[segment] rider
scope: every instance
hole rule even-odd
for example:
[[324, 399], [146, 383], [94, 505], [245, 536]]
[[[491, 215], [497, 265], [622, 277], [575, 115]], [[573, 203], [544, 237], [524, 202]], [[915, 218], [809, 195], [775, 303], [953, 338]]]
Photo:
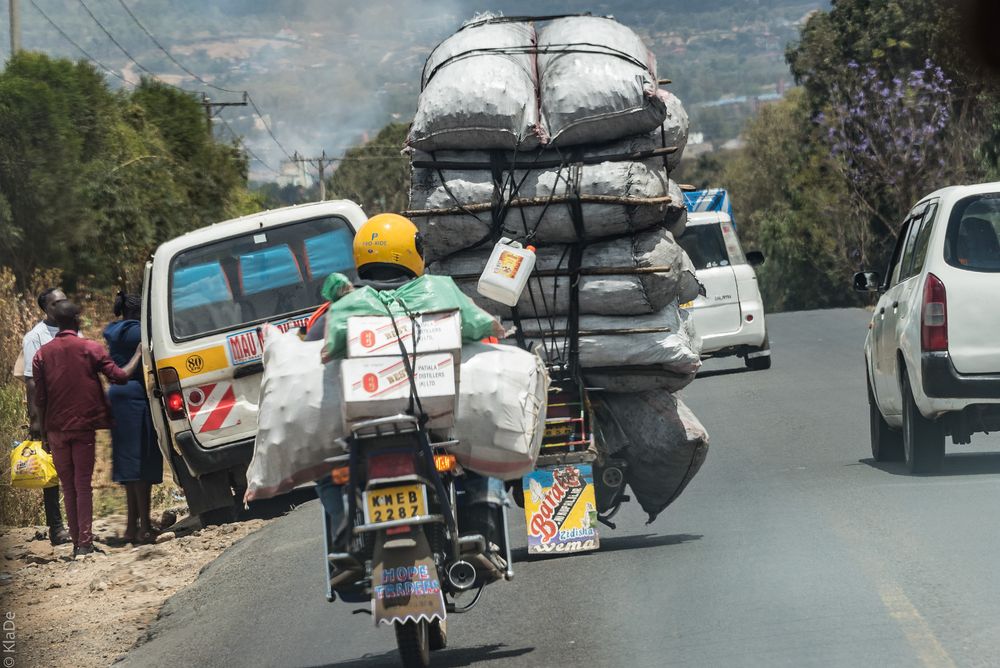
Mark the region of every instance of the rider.
[[[329, 335], [326, 348], [334, 348], [341, 356], [347, 315], [352, 312], [351, 304], [370, 302], [369, 288], [386, 297], [381, 302], [392, 302], [387, 296], [415, 281], [408, 289], [407, 298], [417, 302], [422, 297], [433, 298], [435, 310], [457, 309], [461, 311], [463, 340], [477, 340], [492, 336], [503, 336], [504, 329], [498, 320], [477, 306], [455, 286], [451, 278], [444, 276], [426, 276], [421, 236], [415, 225], [408, 219], [396, 214], [385, 213], [372, 216], [357, 232], [352, 246], [359, 281], [355, 287], [343, 274], [330, 274], [324, 285], [324, 295], [329, 301], [312, 316], [306, 326], [305, 340], [323, 339], [328, 329], [340, 335], [335, 343], [331, 343]], [[335, 535], [342, 528], [345, 512], [341, 486], [335, 484], [328, 474], [317, 481], [317, 493], [328, 515]], [[481, 478], [484, 491], [469, 490], [477, 500], [496, 500], [500, 482]]]

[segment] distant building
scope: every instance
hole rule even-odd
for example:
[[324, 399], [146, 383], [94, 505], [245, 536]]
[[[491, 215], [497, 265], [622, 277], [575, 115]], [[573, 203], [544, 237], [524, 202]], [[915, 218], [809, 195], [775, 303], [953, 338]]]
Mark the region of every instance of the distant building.
[[726, 151], [739, 150], [743, 149], [746, 145], [746, 141], [742, 138], [738, 137], [737, 138], [731, 139], [725, 142], [720, 146], [720, 150]]
[[284, 187], [291, 185], [304, 188], [308, 188], [312, 186], [315, 181], [312, 177], [306, 170], [306, 162], [283, 162], [281, 169], [281, 175], [275, 179], [279, 186]]

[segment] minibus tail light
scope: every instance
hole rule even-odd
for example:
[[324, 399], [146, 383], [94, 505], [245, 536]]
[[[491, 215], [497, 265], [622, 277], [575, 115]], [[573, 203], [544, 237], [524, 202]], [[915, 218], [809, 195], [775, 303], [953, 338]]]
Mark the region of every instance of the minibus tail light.
[[182, 419], [186, 417], [184, 400], [180, 385], [179, 377], [176, 370], [171, 367], [165, 367], [157, 370], [157, 376], [162, 394], [165, 408], [169, 418], [173, 420]]

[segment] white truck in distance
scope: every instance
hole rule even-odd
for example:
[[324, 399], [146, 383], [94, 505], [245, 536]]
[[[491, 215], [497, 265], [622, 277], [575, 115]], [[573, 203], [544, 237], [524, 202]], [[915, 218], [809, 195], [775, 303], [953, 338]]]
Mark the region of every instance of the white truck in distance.
[[703, 357], [741, 356], [748, 367], [753, 370], [770, 369], [771, 359], [762, 299], [753, 267], [764, 262], [763, 254], [756, 251], [744, 254], [729, 213], [721, 211], [691, 211], [688, 215], [687, 227], [678, 242], [689, 255], [696, 268], [696, 275], [705, 288], [705, 295], [683, 306], [691, 310], [697, 331], [703, 342]]

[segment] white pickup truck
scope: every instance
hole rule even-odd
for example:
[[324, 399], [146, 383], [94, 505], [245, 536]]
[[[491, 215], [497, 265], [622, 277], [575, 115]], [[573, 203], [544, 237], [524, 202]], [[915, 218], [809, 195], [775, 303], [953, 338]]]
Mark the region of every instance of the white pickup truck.
[[754, 251], [745, 254], [741, 247], [734, 225], [728, 213], [723, 211], [690, 211], [686, 229], [678, 241], [695, 265], [697, 278], [705, 288], [705, 294], [684, 306], [691, 310], [696, 328], [703, 341], [703, 357], [741, 356], [750, 370], [768, 369], [771, 365], [771, 355], [764, 314], [764, 307], [754, 268], [765, 260], [762, 253]]
[[908, 212], [884, 277], [875, 272], [860, 272], [853, 277], [855, 290], [879, 293], [865, 345], [870, 410], [872, 455], [876, 461], [904, 460], [910, 472], [925, 473], [939, 471], [945, 452], [945, 437], [950, 435], [954, 444], [969, 444], [973, 433], [1000, 431], [1000, 182], [946, 188], [926, 196]]

